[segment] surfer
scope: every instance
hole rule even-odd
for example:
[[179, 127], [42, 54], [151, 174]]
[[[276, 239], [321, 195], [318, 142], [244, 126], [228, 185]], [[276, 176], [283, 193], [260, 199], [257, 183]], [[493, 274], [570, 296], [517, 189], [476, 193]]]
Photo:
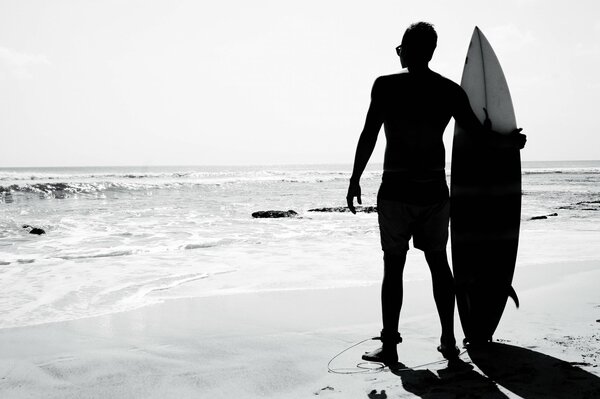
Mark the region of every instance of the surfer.
[[381, 126], [385, 126], [386, 144], [382, 182], [377, 196], [378, 216], [384, 263], [384, 273], [381, 291], [381, 300], [383, 328], [379, 338], [382, 342], [382, 347], [364, 355], [363, 359], [393, 366], [398, 362], [397, 345], [402, 339], [397, 329], [403, 296], [402, 275], [411, 236], [415, 247], [423, 251], [432, 276], [434, 298], [441, 324], [442, 333], [438, 349], [447, 360], [455, 360], [459, 354], [454, 334], [454, 318], [455, 296], [453, 276], [448, 263], [446, 251], [449, 221], [449, 193], [445, 178], [445, 152], [442, 136], [447, 125], [452, 117], [472, 135], [492, 146], [524, 148], [526, 137], [519, 128], [510, 135], [502, 135], [491, 130], [489, 124], [482, 125], [472, 111], [467, 95], [459, 85], [429, 69], [428, 64], [437, 45], [437, 34], [431, 23], [419, 22], [408, 26], [396, 51], [404, 68], [400, 73], [376, 78], [372, 89], [370, 105], [356, 151], [353, 170], [347, 194], [347, 204], [351, 212], [355, 214], [354, 197], [362, 205], [360, 178], [374, 149]]

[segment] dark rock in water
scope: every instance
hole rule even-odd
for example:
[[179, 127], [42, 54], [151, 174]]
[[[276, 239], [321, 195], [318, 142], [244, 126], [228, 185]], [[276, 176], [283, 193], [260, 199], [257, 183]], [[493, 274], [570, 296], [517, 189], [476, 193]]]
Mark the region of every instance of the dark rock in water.
[[283, 211], [275, 210], [269, 210], [265, 211], [259, 211], [252, 213], [252, 217], [255, 218], [277, 218], [290, 217], [294, 217], [298, 215], [294, 210]]
[[[308, 212], [350, 212], [349, 208], [347, 207], [324, 207], [326, 208], [321, 208], [309, 209]], [[377, 207], [373, 206], [368, 206], [364, 207], [360, 206], [355, 207], [356, 211], [357, 212], [372, 213], [377, 212]]]
[[589, 211], [600, 211], [600, 200], [593, 200], [591, 201], [583, 201], [575, 203], [570, 205], [566, 205], [558, 207], [558, 209], [578, 210]]
[[558, 213], [552, 213], [552, 214], [537, 216], [532, 217], [530, 220], [539, 220], [548, 219], [546, 218], [550, 217], [558, 216]]
[[34, 234], [39, 235], [46, 234], [46, 233], [43, 229], [35, 227], [28, 225], [24, 225], [21, 227], [26, 228], [32, 228], [29, 231], [30, 234]]

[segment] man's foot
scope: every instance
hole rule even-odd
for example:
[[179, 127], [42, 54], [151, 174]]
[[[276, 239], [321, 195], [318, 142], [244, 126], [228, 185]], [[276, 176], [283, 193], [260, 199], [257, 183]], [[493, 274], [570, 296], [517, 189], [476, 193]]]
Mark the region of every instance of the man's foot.
[[459, 357], [460, 351], [458, 347], [454, 345], [450, 345], [442, 344], [437, 347], [438, 351], [442, 354], [444, 358], [450, 361], [454, 361], [459, 359]]
[[363, 360], [381, 363], [391, 368], [397, 367], [398, 362], [397, 345], [402, 342], [402, 337], [397, 331], [389, 332], [382, 330], [379, 337], [376, 337], [372, 339], [382, 341], [382, 347], [373, 351], [365, 353], [362, 357]]
[[382, 347], [373, 351], [365, 353], [362, 357], [362, 359], [367, 361], [374, 362], [382, 363], [387, 366], [391, 368], [397, 365], [398, 361], [398, 356], [395, 347], [392, 349], [385, 349]]

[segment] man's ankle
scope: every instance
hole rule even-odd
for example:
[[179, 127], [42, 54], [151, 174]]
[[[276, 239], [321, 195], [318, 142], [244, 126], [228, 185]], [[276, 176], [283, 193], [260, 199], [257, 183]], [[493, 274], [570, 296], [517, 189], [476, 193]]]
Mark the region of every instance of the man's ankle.
[[381, 329], [379, 340], [381, 340], [384, 345], [387, 343], [391, 344], [396, 345], [402, 342], [402, 338], [398, 331], [390, 331], [383, 329], [382, 331]]
[[456, 340], [454, 336], [447, 337], [443, 336], [442, 336], [440, 340], [440, 343], [443, 345], [452, 347], [456, 345]]
[[383, 342], [382, 344], [382, 348], [384, 352], [389, 353], [397, 353], [397, 344], [388, 342]]

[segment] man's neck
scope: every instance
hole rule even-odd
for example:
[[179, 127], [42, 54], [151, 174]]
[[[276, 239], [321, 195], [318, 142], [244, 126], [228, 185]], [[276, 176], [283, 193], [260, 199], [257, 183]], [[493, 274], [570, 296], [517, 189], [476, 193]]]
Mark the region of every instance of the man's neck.
[[421, 74], [430, 72], [430, 70], [427, 63], [423, 64], [417, 64], [408, 66], [407, 70], [411, 73], [417, 74]]

